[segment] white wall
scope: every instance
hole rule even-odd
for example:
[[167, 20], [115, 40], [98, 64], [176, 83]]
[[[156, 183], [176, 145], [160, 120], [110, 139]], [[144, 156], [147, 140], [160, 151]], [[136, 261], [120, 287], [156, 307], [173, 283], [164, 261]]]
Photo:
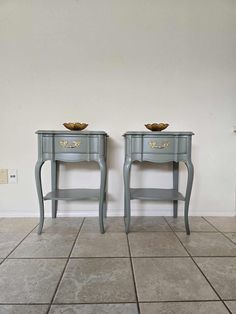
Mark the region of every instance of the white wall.
[[[109, 147], [109, 215], [122, 215], [123, 195], [122, 168], [124, 151], [122, 134], [129, 130], [144, 130], [144, 122], [169, 122], [168, 131], [193, 131], [193, 160], [195, 167], [195, 176], [190, 209], [190, 215], [235, 215], [236, 159], [236, 134], [232, 131], [236, 121], [236, 1], [230, 0], [42, 0], [0, 0], [0, 144], [0, 168], [18, 168], [19, 180], [18, 185], [0, 185], [0, 216], [38, 216], [38, 206], [34, 180], [34, 166], [37, 156], [37, 140], [34, 132], [38, 129], [62, 129], [62, 123], [68, 121], [83, 121], [89, 123], [89, 130], [105, 130], [110, 134]], [[99, 184], [98, 169], [96, 165], [85, 164], [77, 167], [73, 165], [61, 165], [60, 187], [95, 186]], [[133, 186], [158, 186], [171, 187], [170, 166], [154, 167], [135, 165], [132, 180]], [[171, 215], [171, 203], [141, 202], [133, 202], [133, 214]], [[60, 203], [60, 213], [66, 215], [96, 215], [98, 204], [93, 202], [75, 203]], [[43, 171], [45, 191], [49, 191], [49, 164]], [[182, 165], [180, 176], [181, 191], [185, 188], [186, 170]], [[49, 201], [46, 206], [47, 214], [50, 208]]]

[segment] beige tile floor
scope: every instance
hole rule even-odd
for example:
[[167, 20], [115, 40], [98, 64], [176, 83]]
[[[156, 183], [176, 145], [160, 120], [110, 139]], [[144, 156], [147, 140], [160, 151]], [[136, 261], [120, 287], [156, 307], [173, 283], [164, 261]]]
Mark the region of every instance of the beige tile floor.
[[0, 314], [54, 314], [58, 313], [105, 314], [210, 314], [236, 313], [236, 218], [228, 217], [190, 217], [191, 236], [186, 236], [182, 217], [175, 219], [171, 217], [133, 217], [130, 235], [125, 235], [123, 218], [111, 218], [106, 219], [106, 232], [103, 236], [99, 232], [97, 218], [68, 218], [46, 219], [43, 234], [37, 235], [38, 219], [28, 218], [0, 218]]

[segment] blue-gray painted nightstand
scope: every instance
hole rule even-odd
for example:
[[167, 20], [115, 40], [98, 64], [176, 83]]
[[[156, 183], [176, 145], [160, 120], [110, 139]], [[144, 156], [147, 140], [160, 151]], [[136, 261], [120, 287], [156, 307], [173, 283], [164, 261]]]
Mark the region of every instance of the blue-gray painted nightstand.
[[[181, 200], [185, 201], [184, 217], [185, 221], [186, 233], [190, 234], [188, 218], [189, 204], [192, 187], [194, 171], [193, 165], [191, 159], [191, 143], [193, 132], [127, 132], [124, 134], [125, 140], [125, 159], [123, 171], [124, 179], [124, 193], [125, 221], [126, 233], [130, 232], [129, 231], [131, 215], [130, 210], [130, 201], [133, 199], [148, 200], [173, 201], [173, 216], [177, 218], [178, 210], [178, 201]], [[173, 189], [130, 188], [130, 176], [131, 164], [135, 161], [147, 161], [157, 163], [173, 162]], [[188, 174], [187, 184], [185, 196], [182, 195], [178, 190], [179, 166], [180, 161], [184, 162], [187, 166]]]
[[[107, 170], [106, 163], [107, 141], [108, 135], [102, 131], [50, 131], [40, 130], [35, 133], [38, 135], [38, 159], [35, 168], [35, 177], [40, 210], [40, 221], [38, 231], [41, 235], [44, 221], [44, 200], [52, 200], [52, 217], [56, 219], [57, 213], [57, 204], [58, 200], [64, 200], [68, 201], [73, 200], [82, 200], [84, 199], [99, 200], [99, 223], [101, 233], [104, 233], [104, 228], [103, 219], [106, 213], [106, 186]], [[101, 174], [100, 189], [58, 189], [57, 185], [58, 171], [58, 161], [69, 162], [96, 161], [99, 165]], [[51, 185], [52, 191], [45, 196], [43, 196], [42, 188], [41, 171], [42, 166], [46, 160], [51, 160]]]

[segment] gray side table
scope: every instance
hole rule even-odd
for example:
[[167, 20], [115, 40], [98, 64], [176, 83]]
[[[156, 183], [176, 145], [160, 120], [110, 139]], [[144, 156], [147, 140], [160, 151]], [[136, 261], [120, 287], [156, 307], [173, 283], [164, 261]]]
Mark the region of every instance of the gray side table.
[[[84, 199], [99, 200], [99, 223], [101, 233], [104, 233], [104, 229], [103, 218], [106, 213], [106, 185], [107, 171], [106, 162], [107, 140], [108, 135], [102, 131], [50, 131], [40, 130], [35, 133], [38, 135], [38, 159], [35, 168], [35, 177], [40, 210], [40, 221], [38, 230], [38, 234], [41, 234], [44, 221], [44, 200], [52, 200], [52, 217], [56, 219], [57, 213], [57, 206], [58, 200], [64, 200], [68, 201], [73, 200], [82, 200]], [[58, 171], [58, 161], [69, 162], [96, 161], [99, 165], [101, 173], [100, 189], [58, 189], [57, 185]], [[46, 160], [51, 160], [51, 192], [44, 196], [42, 190], [41, 170], [42, 166]]]
[[[178, 212], [178, 201], [181, 200], [185, 201], [184, 217], [185, 221], [186, 233], [190, 235], [190, 231], [188, 218], [189, 204], [192, 187], [194, 171], [193, 165], [191, 159], [191, 143], [193, 132], [127, 132], [124, 134], [125, 140], [125, 159], [123, 171], [124, 181], [124, 203], [125, 213], [124, 211], [126, 232], [127, 234], [129, 232], [130, 222], [130, 200], [135, 199], [146, 200], [173, 201], [173, 215], [176, 219]], [[130, 188], [130, 174], [131, 166], [134, 161], [147, 161], [156, 163], [173, 162], [173, 189], [152, 189]], [[178, 190], [179, 168], [179, 162], [182, 161], [187, 165], [188, 175], [185, 197]]]

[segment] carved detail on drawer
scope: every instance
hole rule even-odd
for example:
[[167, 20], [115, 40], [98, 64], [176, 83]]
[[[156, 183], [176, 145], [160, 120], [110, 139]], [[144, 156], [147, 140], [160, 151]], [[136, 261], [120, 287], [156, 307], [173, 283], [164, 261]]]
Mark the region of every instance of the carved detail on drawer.
[[62, 147], [65, 148], [78, 148], [80, 146], [81, 142], [82, 141], [73, 141], [69, 142], [68, 140], [62, 140], [59, 142]]
[[159, 143], [156, 141], [151, 141], [150, 140], [149, 145], [152, 149], [163, 149], [167, 148], [170, 144], [171, 143], [167, 141], [163, 141]]

